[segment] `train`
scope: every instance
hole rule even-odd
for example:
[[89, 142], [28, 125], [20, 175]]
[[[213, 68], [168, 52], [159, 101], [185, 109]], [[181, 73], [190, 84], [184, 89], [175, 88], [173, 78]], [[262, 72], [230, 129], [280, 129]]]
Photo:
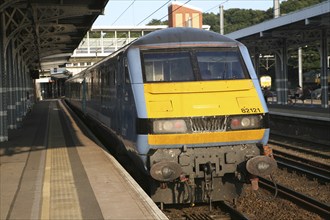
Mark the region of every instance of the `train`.
[[255, 190], [258, 186], [258, 176], [270, 176], [277, 167], [270, 148], [267, 144], [270, 132], [267, 106], [247, 49], [242, 43], [214, 32], [193, 28], [180, 27], [157, 30], [135, 40], [87, 69], [67, 80], [65, 84], [66, 102], [84, 118], [97, 126], [104, 139], [108, 140], [108, 147], [119, 159], [121, 155], [128, 155], [136, 171], [132, 172], [146, 181], [148, 185], [143, 187], [155, 203], [168, 204], [191, 204], [218, 201], [233, 201], [242, 193], [244, 184], [251, 184]]

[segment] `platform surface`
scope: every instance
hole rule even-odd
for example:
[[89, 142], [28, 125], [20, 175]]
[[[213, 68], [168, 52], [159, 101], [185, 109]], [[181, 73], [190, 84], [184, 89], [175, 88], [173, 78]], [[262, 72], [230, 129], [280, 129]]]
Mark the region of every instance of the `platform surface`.
[[287, 105], [269, 104], [268, 106], [270, 115], [271, 114], [282, 115], [282, 116], [295, 117], [308, 119], [315, 120], [325, 121], [330, 122], [330, 109], [328, 108], [323, 108], [319, 105], [312, 105], [308, 104], [302, 105]]
[[9, 141], [0, 143], [0, 219], [116, 219], [168, 219], [140, 187], [112, 156], [107, 153], [88, 130], [77, 121], [59, 100], [39, 101], [24, 120], [21, 128], [9, 131]]

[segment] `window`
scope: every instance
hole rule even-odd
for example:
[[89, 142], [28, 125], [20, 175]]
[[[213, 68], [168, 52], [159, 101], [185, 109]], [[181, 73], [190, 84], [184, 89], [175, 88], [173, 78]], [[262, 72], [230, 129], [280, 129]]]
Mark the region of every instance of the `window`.
[[141, 52], [144, 82], [176, 82], [185, 81], [208, 80], [213, 80], [244, 79], [248, 78], [248, 73], [239, 52], [238, 48], [187, 48], [183, 49], [147, 50]]
[[158, 81], [190, 81], [195, 79], [193, 72], [190, 55], [189, 51], [160, 51], [158, 52], [147, 52], [143, 53], [145, 81], [149, 82]]
[[224, 79], [243, 79], [248, 78], [247, 71], [240, 57], [237, 49], [225, 48], [217, 49], [211, 50], [209, 49], [197, 51], [196, 55], [201, 76], [201, 80]]

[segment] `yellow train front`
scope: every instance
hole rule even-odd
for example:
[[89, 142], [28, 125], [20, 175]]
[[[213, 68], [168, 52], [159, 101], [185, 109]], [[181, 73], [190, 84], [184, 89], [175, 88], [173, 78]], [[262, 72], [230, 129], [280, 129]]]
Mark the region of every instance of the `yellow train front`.
[[138, 178], [143, 176], [149, 184], [149, 194], [154, 201], [168, 204], [175, 203], [193, 203], [235, 199], [240, 194], [244, 183], [256, 182], [256, 176], [270, 174], [276, 165], [266, 147], [269, 135], [268, 120], [268, 111], [246, 47], [240, 43], [213, 32], [190, 28], [169, 28], [150, 33], [122, 48], [103, 60], [70, 79], [66, 83], [66, 99], [69, 104], [83, 114], [85, 119], [100, 126], [93, 128], [103, 135], [102, 140], [108, 140], [108, 146], [115, 155], [128, 155], [135, 162], [134, 166], [142, 171], [143, 175], [136, 172]]
[[268, 156], [262, 156], [269, 137], [268, 118], [268, 111], [246, 47], [238, 42], [212, 32], [189, 28], [172, 28], [152, 33], [133, 43], [127, 50], [128, 67], [137, 109], [137, 149], [144, 159], [144, 163], [153, 179], [151, 190], [151, 197], [155, 202], [172, 203], [188, 203], [225, 200], [232, 200], [240, 194], [243, 182], [248, 182], [257, 175], [268, 175], [276, 166], [274, 160]]

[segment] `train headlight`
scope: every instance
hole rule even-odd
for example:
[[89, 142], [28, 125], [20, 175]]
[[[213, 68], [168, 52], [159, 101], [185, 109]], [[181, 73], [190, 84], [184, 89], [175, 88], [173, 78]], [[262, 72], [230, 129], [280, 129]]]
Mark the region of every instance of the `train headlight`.
[[252, 116], [246, 115], [248, 116], [237, 116], [231, 117], [230, 121], [230, 125], [229, 125], [231, 130], [247, 129], [260, 128], [262, 124], [262, 116], [256, 115], [250, 115]]
[[177, 119], [173, 120], [172, 119], [170, 120], [157, 120], [153, 121], [153, 132], [156, 133], [160, 134], [163, 133], [186, 133], [187, 131], [187, 127], [185, 121], [181, 119]]
[[244, 117], [243, 119], [242, 117], [241, 124], [243, 127], [249, 127], [251, 123], [251, 122], [250, 118]]
[[275, 160], [275, 159], [272, 158], [267, 156], [257, 156], [248, 160], [246, 164], [246, 168], [248, 172], [254, 175], [259, 176], [266, 176], [270, 174], [277, 168], [277, 164]]

